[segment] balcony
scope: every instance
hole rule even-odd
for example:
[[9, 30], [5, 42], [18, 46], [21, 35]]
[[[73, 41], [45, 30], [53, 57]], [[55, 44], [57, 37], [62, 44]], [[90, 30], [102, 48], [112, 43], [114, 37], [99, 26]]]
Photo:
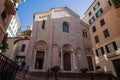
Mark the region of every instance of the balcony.
[[6, 0], [5, 5], [6, 9], [8, 13], [8, 15], [15, 15], [16, 11], [15, 5], [15, 1], [7, 0]]
[[120, 58], [120, 49], [117, 50], [111, 53], [107, 54], [107, 58], [111, 60], [112, 60]]

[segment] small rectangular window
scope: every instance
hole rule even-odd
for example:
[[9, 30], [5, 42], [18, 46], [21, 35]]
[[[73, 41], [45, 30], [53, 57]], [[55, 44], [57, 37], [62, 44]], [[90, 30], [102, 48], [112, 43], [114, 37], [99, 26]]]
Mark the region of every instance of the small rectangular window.
[[116, 42], [114, 42], [116, 41], [112, 42], [106, 45], [105, 46], [107, 53], [114, 52], [115, 50], [119, 50], [118, 49]]
[[102, 15], [103, 12], [102, 7], [96, 14], [96, 18], [97, 18], [101, 15]]
[[95, 20], [94, 16], [89, 20], [89, 24], [92, 24]]
[[42, 25], [42, 29], [45, 29], [45, 20], [43, 20]]
[[111, 4], [110, 0], [108, 0], [108, 1], [109, 6], [113, 5]]
[[103, 26], [105, 23], [104, 19], [101, 19], [100, 21], [100, 25]]
[[93, 7], [94, 11], [100, 6], [100, 2], [99, 2]]
[[26, 45], [24, 43], [21, 48], [21, 52], [24, 52]]
[[87, 38], [87, 30], [84, 29], [83, 32], [83, 37], [86, 38]]
[[96, 30], [96, 26], [93, 26], [92, 29], [93, 32], [97, 31]]
[[95, 36], [95, 42], [98, 43], [99, 41], [99, 40], [98, 36]]
[[89, 13], [89, 16], [93, 15], [92, 14], [91, 10]]
[[110, 35], [108, 30], [107, 29], [103, 31], [105, 39], [106, 38], [110, 36]]
[[4, 21], [6, 19], [7, 15], [7, 10], [5, 8], [1, 15], [2, 20]]
[[103, 47], [99, 47], [101, 48], [96, 49], [96, 54], [97, 56], [101, 56], [104, 55], [104, 51]]

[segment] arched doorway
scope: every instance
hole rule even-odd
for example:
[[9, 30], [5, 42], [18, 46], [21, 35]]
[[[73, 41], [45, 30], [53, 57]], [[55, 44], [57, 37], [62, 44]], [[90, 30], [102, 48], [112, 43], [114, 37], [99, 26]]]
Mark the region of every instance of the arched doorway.
[[71, 45], [67, 44], [63, 46], [63, 67], [64, 71], [71, 71], [71, 66], [72, 68], [71, 61], [72, 63], [71, 56], [72, 52], [73, 54], [73, 47], [72, 49]]
[[39, 69], [40, 70], [44, 69], [45, 60], [45, 56], [46, 52], [45, 54], [47, 47], [47, 46], [46, 42], [42, 41], [40, 41], [35, 44], [36, 57], [35, 58], [34, 69]]
[[63, 56], [64, 68], [65, 71], [70, 71], [71, 69], [71, 57], [70, 53], [64, 53]]
[[35, 65], [35, 69], [43, 69], [44, 61], [44, 59], [45, 51], [37, 51], [36, 54]]

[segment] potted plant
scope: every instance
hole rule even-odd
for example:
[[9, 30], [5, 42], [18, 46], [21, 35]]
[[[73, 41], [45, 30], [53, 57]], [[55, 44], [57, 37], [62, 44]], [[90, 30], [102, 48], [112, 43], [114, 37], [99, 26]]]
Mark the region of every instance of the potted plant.
[[96, 67], [96, 71], [99, 72], [101, 72], [101, 66], [97, 65]]
[[51, 71], [53, 71], [55, 75], [55, 80], [57, 80], [57, 72], [61, 71], [60, 70], [60, 67], [59, 66], [55, 66], [51, 68]]
[[88, 68], [83, 68], [79, 70], [83, 73], [86, 73], [88, 70]]

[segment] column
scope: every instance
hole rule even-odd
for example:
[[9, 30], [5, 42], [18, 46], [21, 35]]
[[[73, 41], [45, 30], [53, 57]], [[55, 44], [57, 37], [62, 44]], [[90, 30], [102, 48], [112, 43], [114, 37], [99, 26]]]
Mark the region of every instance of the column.
[[61, 48], [61, 71], [63, 71], [63, 52]]
[[73, 51], [72, 55], [73, 53], [73, 62], [74, 70], [78, 70], [77, 69], [75, 58], [75, 53]]

